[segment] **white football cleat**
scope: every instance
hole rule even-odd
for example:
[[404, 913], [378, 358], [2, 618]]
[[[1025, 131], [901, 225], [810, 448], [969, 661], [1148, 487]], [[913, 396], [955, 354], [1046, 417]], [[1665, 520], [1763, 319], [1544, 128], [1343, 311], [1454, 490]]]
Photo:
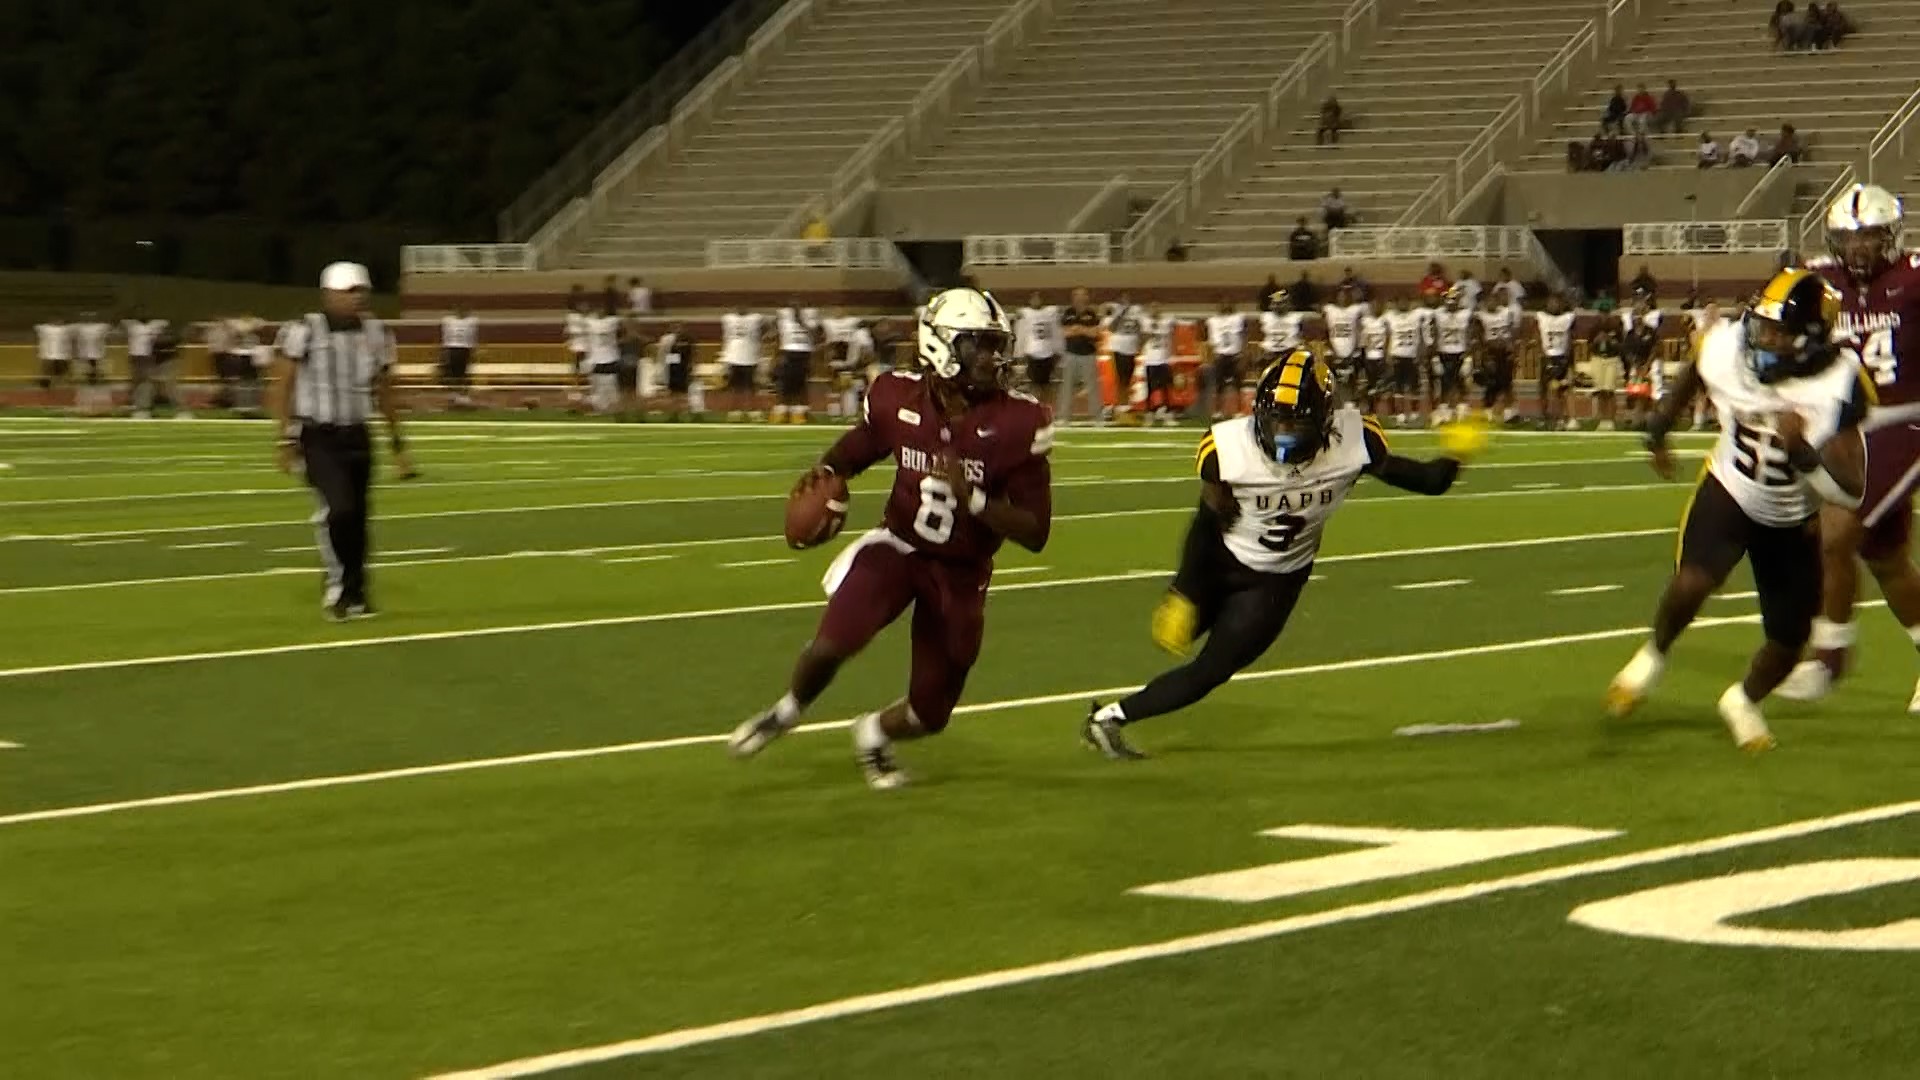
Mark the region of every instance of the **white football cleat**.
[[[1821, 700], [1830, 692], [1833, 684], [1831, 670], [1819, 660], [1811, 659], [1799, 662], [1775, 691], [1780, 697], [1795, 701], [1808, 702]], [[1916, 703], [1920, 705], [1920, 687], [1916, 687]]]
[[1757, 705], [1748, 699], [1740, 685], [1735, 683], [1722, 695], [1718, 704], [1718, 711], [1729, 729], [1737, 746], [1748, 753], [1759, 753], [1773, 748], [1777, 744]]
[[729, 751], [734, 757], [744, 759], [755, 755], [789, 731], [789, 726], [781, 722], [775, 710], [769, 709], [738, 726], [729, 738]]
[[1605, 699], [1608, 714], [1615, 719], [1624, 718], [1634, 710], [1658, 682], [1664, 670], [1664, 656], [1655, 650], [1651, 643], [1643, 645], [1613, 679], [1608, 688]]

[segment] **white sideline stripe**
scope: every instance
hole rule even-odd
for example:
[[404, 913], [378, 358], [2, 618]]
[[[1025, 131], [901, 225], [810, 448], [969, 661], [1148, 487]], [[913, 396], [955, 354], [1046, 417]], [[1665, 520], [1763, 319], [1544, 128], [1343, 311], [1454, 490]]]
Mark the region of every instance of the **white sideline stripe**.
[[1051, 961], [846, 998], [807, 1007], [699, 1027], [685, 1028], [622, 1042], [522, 1059], [471, 1070], [439, 1074], [434, 1080], [500, 1080], [727, 1041], [800, 1026], [917, 1005], [970, 994], [1272, 939], [1305, 931], [1469, 901], [1500, 894], [1800, 838], [1825, 832], [1878, 823], [1920, 813], [1920, 800], [1890, 804], [1536, 870], [1496, 878], [1164, 940], [1151, 944], [1110, 949]]
[[[809, 607], [826, 607], [825, 600], [807, 600], [784, 603], [757, 603], [743, 607], [712, 607], [695, 611], [658, 611], [649, 615], [614, 615], [600, 619], [578, 619], [561, 623], [526, 623], [514, 626], [475, 626], [466, 630], [439, 630], [379, 638], [351, 638], [334, 642], [305, 642], [240, 650], [133, 657], [0, 670], [0, 678], [161, 665], [304, 651], [342, 650], [466, 638], [488, 638], [502, 634], [537, 634], [546, 630], [574, 630], [588, 626], [628, 626], [643, 623], [673, 623], [679, 619], [710, 619], [727, 615], [754, 615], [771, 611], [800, 611]], [[1434, 548], [1403, 548], [1381, 552], [1354, 552], [1343, 555], [1323, 555], [1316, 563], [1354, 563], [1382, 559], [1511, 548], [1526, 548], [1643, 536], [1664, 536], [1673, 528], [1630, 528], [1616, 532], [1575, 532], [1566, 536], [1534, 536], [1520, 540], [1496, 540], [1482, 544], [1443, 544]], [[1024, 592], [1031, 589], [1170, 576], [1168, 571], [1129, 571], [1110, 575], [1003, 583], [995, 592]], [[314, 567], [277, 567], [268, 571], [252, 571], [252, 577], [271, 575], [311, 575]], [[61, 591], [72, 586], [27, 586], [0, 593]], [[556, 553], [600, 553], [584, 547], [581, 551]], [[195, 580], [187, 577], [160, 580]]]
[[76, 547], [96, 547], [125, 545], [141, 543], [141, 539], [135, 537], [123, 538], [74, 541], [71, 546]]
[[1624, 584], [1603, 584], [1590, 586], [1563, 588], [1550, 591], [1549, 595], [1564, 596], [1585, 595], [1612, 592], [1624, 589]]
[[[386, 556], [396, 558], [413, 557], [444, 554], [452, 552], [457, 549], [451, 547], [430, 547], [426, 548], [404, 549], [383, 552]], [[295, 550], [312, 550], [310, 548]]]
[[[786, 494], [699, 497], [695, 499], [648, 499], [599, 501], [422, 511], [379, 515], [378, 521], [411, 520], [486, 516], [586, 509], [600, 509], [712, 501], [733, 502], [766, 499], [786, 499]], [[39, 541], [67, 541], [96, 538], [208, 532], [261, 528], [310, 528], [310, 520], [300, 519], [201, 524], [54, 534], [17, 534], [0, 536], [0, 544]], [[1448, 494], [1445, 498], [1452, 500], [1540, 496], [1554, 497], [1578, 494], [1645, 491], [1666, 488], [1692, 488], [1695, 482], [1662, 481], [1627, 484], [1601, 484], [1533, 491], [1516, 489]], [[1432, 499], [1432, 495], [1358, 496], [1344, 501], [1343, 507]], [[1185, 476], [1128, 481], [1132, 483], [1192, 483], [1192, 478]], [[881, 496], [878, 490], [863, 489], [854, 495]], [[1099, 516], [1090, 514], [1072, 516], [1083, 520]], [[1178, 512], [1190, 512], [1191, 506], [1179, 508]], [[1117, 514], [1132, 514], [1144, 511], [1121, 511]], [[1069, 480], [1055, 486], [1073, 486]], [[1177, 512], [1170, 509], [1143, 512]]]
[[1453, 587], [1470, 584], [1472, 579], [1465, 579], [1455, 578], [1420, 582], [1397, 584], [1391, 587], [1397, 590], [1408, 591], [1428, 590]]
[[1525, 490], [1542, 490], [1554, 488], [1558, 486], [1555, 482], [1534, 482], [1533, 483], [1517, 484], [1514, 488]]
[[237, 540], [233, 541], [216, 541], [169, 545], [169, 549], [178, 551], [232, 548], [245, 546], [245, 541]]
[[[1, 826], [372, 783], [384, 781], [687, 747], [726, 744], [729, 734], [687, 736], [415, 766], [25, 812], [0, 816]], [[1648, 628], [1636, 626], [1414, 653], [1358, 658], [1284, 668], [1237, 673], [1230, 681], [1243, 682], [1401, 666], [1645, 636]], [[1140, 688], [1132, 685], [1089, 689], [957, 706], [954, 715], [973, 715], [1125, 695]], [[1689, 630], [1760, 623], [1759, 614], [1696, 619]], [[851, 726], [853, 719], [803, 723], [792, 731], [807, 734], [842, 730]], [[769, 605], [776, 609], [811, 605]]]
[[13, 749], [24, 749], [23, 744], [9, 741], [0, 741], [0, 750]]
[[675, 559], [677, 556], [670, 554], [645, 555], [602, 559], [605, 564], [624, 564], [643, 563]]
[[1043, 565], [1026, 566], [998, 569], [994, 571], [996, 577], [1031, 574], [1047, 571], [1050, 567]]
[[789, 564], [793, 562], [794, 558], [781, 558], [750, 560], [720, 563], [720, 568], [746, 568]]
[[1720, 600], [1736, 600], [1753, 599], [1758, 597], [1758, 591], [1738, 591], [1740, 592], [1720, 593], [1715, 594], [1709, 599]]

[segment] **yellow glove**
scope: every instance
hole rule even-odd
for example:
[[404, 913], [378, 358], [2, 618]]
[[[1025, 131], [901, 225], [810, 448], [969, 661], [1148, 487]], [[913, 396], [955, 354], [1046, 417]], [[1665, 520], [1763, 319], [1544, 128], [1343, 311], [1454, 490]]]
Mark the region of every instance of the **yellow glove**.
[[1439, 441], [1443, 455], [1463, 461], [1469, 460], [1483, 452], [1489, 441], [1488, 427], [1482, 419], [1470, 418], [1444, 424], [1439, 429]]

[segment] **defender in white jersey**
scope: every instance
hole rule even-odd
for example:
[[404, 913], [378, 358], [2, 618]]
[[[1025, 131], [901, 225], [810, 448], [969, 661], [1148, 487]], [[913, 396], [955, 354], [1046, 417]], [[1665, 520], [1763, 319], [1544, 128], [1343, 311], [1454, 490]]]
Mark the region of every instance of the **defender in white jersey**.
[[780, 354], [776, 373], [778, 398], [768, 417], [770, 423], [806, 423], [809, 410], [809, 374], [819, 342], [818, 314], [801, 307], [795, 299], [777, 312], [775, 322]]
[[1648, 439], [1656, 472], [1670, 479], [1674, 470], [1664, 439], [1697, 391], [1706, 391], [1719, 415], [1722, 430], [1683, 521], [1676, 569], [1660, 601], [1650, 639], [1612, 681], [1606, 696], [1608, 710], [1617, 717], [1630, 712], [1657, 683], [1672, 644], [1743, 557], [1749, 559], [1757, 589], [1765, 638], [1743, 681], [1728, 688], [1719, 700], [1718, 710], [1740, 748], [1755, 752], [1773, 746], [1773, 737], [1757, 705], [1787, 677], [1808, 641], [1821, 596], [1820, 542], [1815, 516], [1820, 501], [1858, 507], [1865, 487], [1866, 449], [1858, 425], [1873, 399], [1873, 387], [1854, 352], [1836, 346], [1830, 336], [1841, 310], [1841, 294], [1816, 275], [1798, 267], [1776, 274], [1746, 318], [1709, 329], [1697, 362], [1649, 422]]
[[1515, 373], [1513, 346], [1517, 317], [1515, 310], [1504, 303], [1498, 292], [1491, 290], [1482, 296], [1481, 309], [1477, 314], [1481, 344], [1474, 364], [1474, 379], [1482, 389], [1482, 405], [1488, 422], [1511, 422], [1515, 415], [1512, 392]]
[[1306, 314], [1293, 310], [1285, 290], [1278, 290], [1272, 294], [1260, 316], [1262, 339], [1263, 366], [1280, 360], [1304, 344], [1303, 328]]
[[1421, 363], [1425, 353], [1423, 319], [1411, 306], [1408, 299], [1403, 297], [1394, 299], [1388, 318], [1390, 342], [1392, 402], [1396, 425], [1406, 426], [1410, 413], [1417, 419], [1421, 410]]
[[1214, 403], [1214, 419], [1219, 420], [1239, 413], [1241, 409], [1243, 380], [1242, 357], [1246, 344], [1246, 320], [1230, 299], [1222, 297], [1217, 315], [1208, 317], [1206, 342], [1213, 381]]
[[1462, 463], [1452, 457], [1420, 462], [1391, 455], [1379, 422], [1351, 407], [1336, 407], [1332, 374], [1327, 364], [1301, 349], [1266, 369], [1255, 386], [1253, 415], [1217, 423], [1203, 440], [1197, 457], [1203, 495], [1187, 536], [1180, 567], [1152, 622], [1156, 643], [1177, 655], [1187, 655], [1196, 637], [1206, 635], [1205, 644], [1191, 661], [1156, 678], [1140, 692], [1112, 704], [1093, 706], [1082, 728], [1082, 740], [1113, 760], [1142, 757], [1121, 734], [1124, 726], [1191, 706], [1259, 658], [1279, 637], [1311, 573], [1325, 526], [1362, 475], [1372, 475], [1393, 486], [1423, 494], [1440, 495], [1453, 484]]
[[1574, 422], [1567, 418], [1567, 399], [1571, 378], [1573, 332], [1575, 315], [1566, 309], [1564, 298], [1557, 293], [1550, 293], [1546, 300], [1546, 310], [1535, 315], [1535, 325], [1541, 351], [1540, 377], [1542, 420], [1545, 427], [1550, 430], [1562, 425], [1572, 427]]

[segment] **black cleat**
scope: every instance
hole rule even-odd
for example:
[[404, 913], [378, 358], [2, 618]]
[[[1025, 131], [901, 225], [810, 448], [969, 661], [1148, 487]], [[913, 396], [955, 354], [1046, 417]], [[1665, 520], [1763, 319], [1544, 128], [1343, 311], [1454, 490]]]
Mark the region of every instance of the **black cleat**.
[[338, 601], [327, 606], [323, 610], [328, 621], [336, 623], [343, 623], [352, 618], [349, 605]]
[[1099, 719], [1100, 702], [1090, 703], [1088, 715], [1082, 729], [1082, 741], [1089, 747], [1097, 750], [1110, 760], [1142, 760], [1147, 756], [1133, 748], [1124, 737], [1122, 725], [1114, 721]]
[[346, 604], [346, 610], [349, 617], [353, 619], [363, 619], [377, 617], [378, 611], [368, 600], [362, 599]]

